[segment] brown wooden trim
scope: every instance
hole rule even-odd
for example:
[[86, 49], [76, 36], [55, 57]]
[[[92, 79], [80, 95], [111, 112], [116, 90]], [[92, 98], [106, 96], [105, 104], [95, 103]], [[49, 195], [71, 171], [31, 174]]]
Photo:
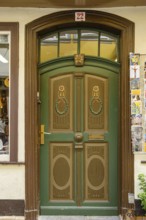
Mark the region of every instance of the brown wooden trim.
[[25, 111], [26, 116], [25, 119], [25, 133], [26, 155], [26, 209], [31, 211], [26, 215], [26, 219], [36, 219], [39, 212], [39, 158], [38, 135], [38, 124], [37, 117], [38, 113], [37, 104], [37, 57], [38, 53], [37, 48], [37, 44], [38, 36], [49, 31], [57, 30], [58, 28], [77, 27], [81, 26], [84, 27], [105, 29], [111, 32], [120, 34], [120, 61], [121, 65], [120, 82], [120, 110], [121, 108], [120, 117], [119, 149], [119, 183], [120, 187], [119, 192], [120, 198], [119, 205], [120, 213], [124, 209], [129, 207], [128, 200], [128, 192], [133, 192], [134, 188], [133, 186], [134, 182], [133, 165], [133, 155], [131, 150], [130, 135], [130, 111], [129, 88], [129, 71], [128, 60], [129, 52], [134, 52], [134, 23], [122, 17], [107, 13], [98, 11], [86, 10], [86, 22], [74, 22], [74, 15], [75, 11], [69, 11], [69, 10], [51, 14], [40, 18], [30, 23], [26, 27], [26, 64], [25, 87], [25, 104], [26, 102]]
[[24, 200], [0, 200], [0, 216], [24, 216]]
[[11, 98], [10, 103], [11, 108], [10, 125], [10, 135], [11, 133], [10, 142], [11, 146], [10, 155], [10, 160], [11, 162], [18, 161], [18, 75], [19, 57], [19, 27], [17, 22], [13, 27], [11, 33], [11, 75], [12, 73], [11, 82], [11, 88], [10, 86], [11, 92]]
[[142, 216], [137, 216], [139, 217], [135, 217], [135, 220], [146, 220], [146, 217]]
[[18, 67], [19, 61], [18, 63], [19, 47], [19, 23], [17, 22], [0, 22], [0, 31], [10, 31], [11, 33], [11, 42], [10, 44], [11, 48], [11, 52], [10, 65], [11, 69], [10, 70], [11, 78], [10, 95], [11, 93], [10, 101], [11, 111], [9, 120], [10, 124], [9, 130], [10, 138], [10, 161], [13, 162], [17, 162], [18, 160], [17, 156], [18, 152]]
[[0, 165], [25, 165], [25, 163], [23, 162], [0, 162]]

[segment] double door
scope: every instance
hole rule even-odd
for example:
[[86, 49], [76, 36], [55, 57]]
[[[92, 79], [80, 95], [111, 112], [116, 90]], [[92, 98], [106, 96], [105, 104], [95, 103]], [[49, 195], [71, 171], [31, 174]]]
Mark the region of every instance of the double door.
[[118, 174], [117, 176], [118, 140], [118, 74], [108, 69], [103, 68], [83, 67], [81, 68], [63, 68], [55, 70], [41, 72], [40, 76], [41, 96], [41, 122], [44, 126], [44, 143], [41, 144], [40, 153], [41, 157], [40, 162], [40, 172], [41, 176], [40, 185], [41, 194], [40, 209], [42, 215], [51, 215], [55, 214], [64, 215], [117, 215], [118, 211]]

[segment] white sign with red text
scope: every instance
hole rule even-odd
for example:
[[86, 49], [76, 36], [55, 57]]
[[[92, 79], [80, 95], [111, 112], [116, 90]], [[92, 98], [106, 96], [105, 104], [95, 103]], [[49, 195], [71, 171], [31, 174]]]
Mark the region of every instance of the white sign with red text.
[[85, 12], [75, 12], [75, 21], [85, 21], [86, 20], [85, 15], [86, 15]]

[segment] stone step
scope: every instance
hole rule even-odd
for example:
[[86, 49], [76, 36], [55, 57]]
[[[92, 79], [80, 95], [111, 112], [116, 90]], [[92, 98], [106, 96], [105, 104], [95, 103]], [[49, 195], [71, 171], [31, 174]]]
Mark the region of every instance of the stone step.
[[[109, 216], [111, 217], [107, 216], [39, 216], [39, 220], [118, 220], [123, 219], [117, 216]], [[24, 217], [16, 216], [0, 216], [0, 220], [25, 220], [25, 218]]]
[[39, 216], [39, 220], [120, 220], [120, 217], [116, 216]]

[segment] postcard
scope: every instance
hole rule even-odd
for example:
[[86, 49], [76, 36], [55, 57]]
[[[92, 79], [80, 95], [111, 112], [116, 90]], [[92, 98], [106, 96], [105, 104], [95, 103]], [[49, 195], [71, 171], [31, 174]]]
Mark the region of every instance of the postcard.
[[131, 79], [136, 78], [140, 78], [140, 66], [135, 64], [136, 65], [130, 66], [130, 78], [133, 78]]
[[140, 126], [132, 126], [131, 128], [131, 132], [132, 146], [133, 151], [142, 151], [143, 143], [143, 128]]
[[130, 53], [130, 66], [135, 65], [140, 65], [140, 54], [138, 53]]
[[136, 79], [131, 79], [130, 82], [130, 90], [139, 89], [140, 89], [140, 79], [138, 78], [134, 78]]
[[142, 114], [137, 114], [139, 115], [131, 115], [131, 125], [140, 125], [138, 126], [142, 125]]

